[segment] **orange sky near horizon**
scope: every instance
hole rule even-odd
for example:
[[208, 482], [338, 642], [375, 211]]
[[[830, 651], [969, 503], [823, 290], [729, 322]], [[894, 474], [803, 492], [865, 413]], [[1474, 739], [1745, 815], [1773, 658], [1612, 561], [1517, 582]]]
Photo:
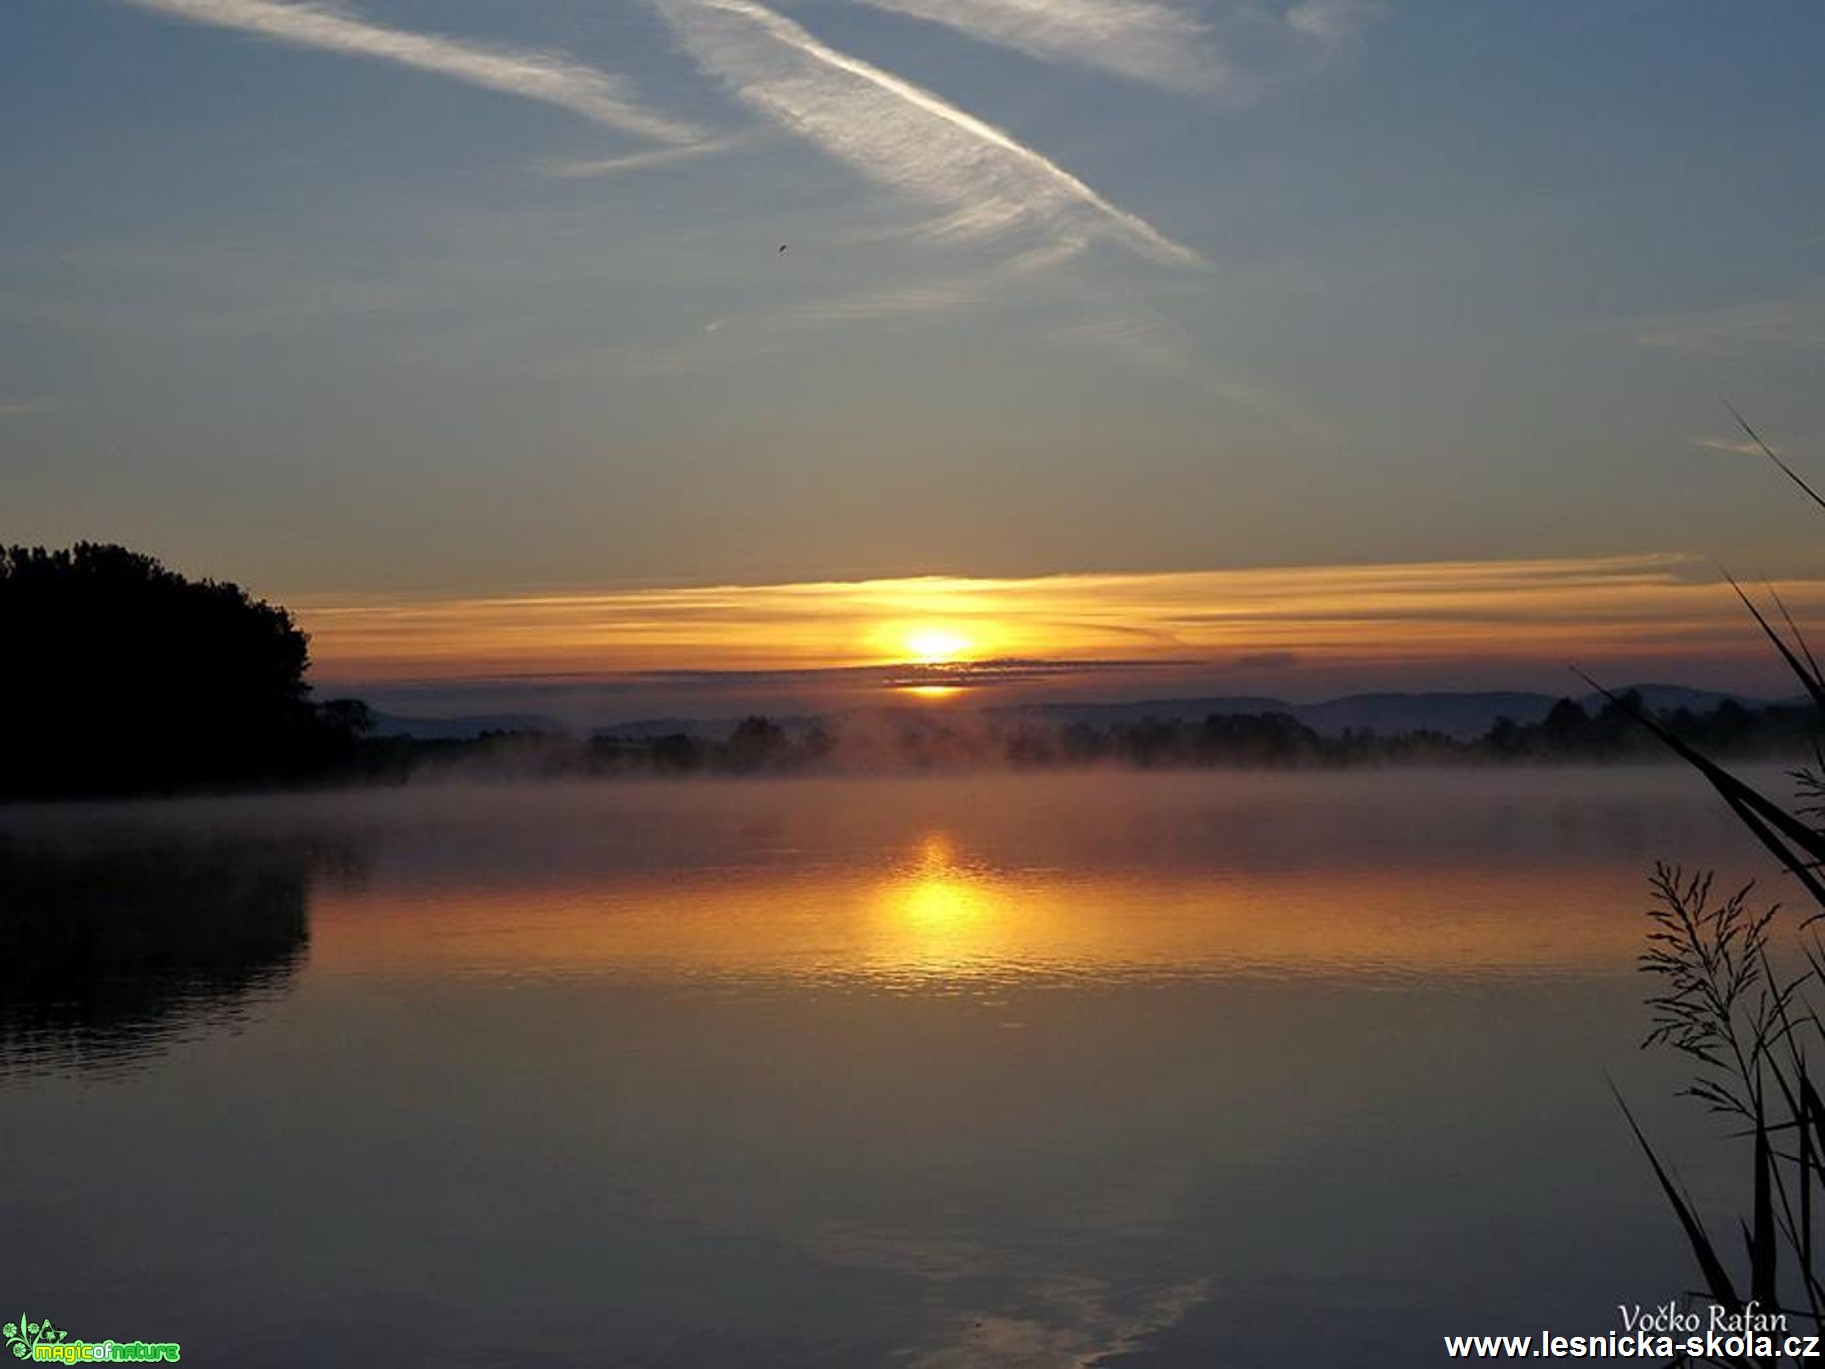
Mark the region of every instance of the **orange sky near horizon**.
[[[315, 677], [340, 682], [446, 681], [535, 676], [602, 678], [666, 671], [816, 671], [934, 660], [1234, 665], [1297, 661], [1307, 667], [1585, 662], [1766, 656], [1753, 623], [1712, 564], [1693, 555], [1669, 553], [1582, 559], [1474, 561], [1131, 574], [1072, 574], [1014, 579], [931, 577], [850, 582], [550, 591], [484, 599], [293, 599], [293, 614], [310, 635]], [[1825, 609], [1825, 581], [1785, 580], [1770, 586], [1801, 622], [1816, 621]]]

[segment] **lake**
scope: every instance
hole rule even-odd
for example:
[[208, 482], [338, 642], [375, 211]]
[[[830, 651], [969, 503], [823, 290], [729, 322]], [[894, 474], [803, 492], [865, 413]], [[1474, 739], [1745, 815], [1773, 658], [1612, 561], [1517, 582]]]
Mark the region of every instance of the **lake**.
[[1718, 865], [1724, 883], [1783, 884], [1690, 772], [1643, 769], [1151, 774], [413, 788], [352, 794], [0, 809], [0, 924], [8, 928], [0, 1022], [0, 1291], [7, 1315], [48, 1316], [74, 1337], [176, 1341], [196, 1364], [306, 1366], [391, 1356], [461, 1365], [1250, 1366], [1443, 1363], [1443, 1334], [1618, 1330], [1618, 1303], [1660, 1304], [1697, 1284], [1678, 1230], [1609, 1090], [1612, 1078], [1710, 1216], [1734, 1226], [1742, 1153], [1678, 1089], [1679, 1062], [1641, 1050], [1646, 879], [1655, 858]]

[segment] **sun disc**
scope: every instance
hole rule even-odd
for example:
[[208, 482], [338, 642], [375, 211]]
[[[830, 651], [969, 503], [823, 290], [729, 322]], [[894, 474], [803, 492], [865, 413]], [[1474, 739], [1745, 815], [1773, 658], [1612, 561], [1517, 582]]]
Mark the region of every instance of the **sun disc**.
[[954, 660], [969, 649], [969, 640], [950, 630], [938, 628], [921, 628], [909, 632], [905, 639], [905, 646], [915, 659], [924, 664], [940, 664]]

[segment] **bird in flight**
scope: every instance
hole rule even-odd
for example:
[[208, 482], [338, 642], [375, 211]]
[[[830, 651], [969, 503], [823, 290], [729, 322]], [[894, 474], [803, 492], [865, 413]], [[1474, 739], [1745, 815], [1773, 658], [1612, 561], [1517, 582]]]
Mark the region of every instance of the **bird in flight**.
[[781, 244], [778, 249], [778, 253], [783, 253], [787, 251], [787, 244]]

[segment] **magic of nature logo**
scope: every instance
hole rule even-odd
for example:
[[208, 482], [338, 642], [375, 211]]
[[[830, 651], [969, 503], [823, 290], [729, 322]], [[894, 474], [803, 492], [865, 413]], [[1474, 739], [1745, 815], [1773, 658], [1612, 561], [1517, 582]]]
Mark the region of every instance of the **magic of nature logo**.
[[96, 1342], [68, 1339], [68, 1331], [54, 1326], [47, 1317], [34, 1321], [22, 1316], [16, 1321], [8, 1321], [0, 1331], [12, 1355], [15, 1359], [67, 1364], [175, 1362], [180, 1359], [180, 1344], [173, 1342], [117, 1341], [112, 1339]]

